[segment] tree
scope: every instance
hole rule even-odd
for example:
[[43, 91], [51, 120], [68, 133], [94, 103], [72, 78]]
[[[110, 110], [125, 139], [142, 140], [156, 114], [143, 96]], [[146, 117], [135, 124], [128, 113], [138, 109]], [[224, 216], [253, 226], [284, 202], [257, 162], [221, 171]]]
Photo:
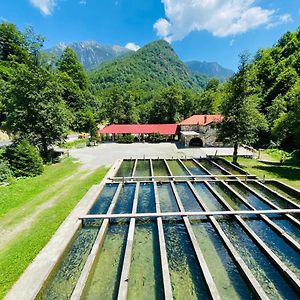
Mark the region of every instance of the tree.
[[84, 90], [88, 88], [88, 78], [85, 71], [80, 63], [76, 54], [71, 48], [67, 47], [64, 51], [57, 64], [58, 66], [59, 71], [64, 72], [66, 72], [79, 87], [80, 89]]
[[34, 176], [39, 175], [43, 173], [43, 161], [38, 151], [35, 147], [30, 144], [28, 140], [22, 140], [20, 141], [16, 141], [11, 145], [5, 149], [4, 156], [7, 160], [13, 173], [15, 177], [30, 176]]
[[0, 25], [0, 60], [9, 62], [14, 61], [21, 63], [28, 62], [29, 56], [26, 46], [26, 42], [24, 36], [21, 32], [17, 30], [16, 26], [12, 23], [2, 22]]
[[63, 139], [67, 133], [68, 128], [71, 118], [70, 112], [67, 108], [65, 103], [61, 97], [62, 89], [56, 77], [48, 71], [43, 68], [30, 68], [25, 65], [19, 65], [15, 72], [9, 96], [6, 103], [7, 118], [5, 124], [6, 129], [18, 137], [27, 138], [31, 143], [39, 148], [43, 158], [47, 159], [49, 146]]
[[183, 99], [182, 90], [176, 85], [171, 85], [173, 86], [163, 89], [161, 93], [154, 101], [151, 109], [150, 118], [150, 122], [157, 123], [174, 123], [178, 122], [181, 118], [180, 112], [182, 111], [183, 103]]
[[234, 147], [233, 158], [233, 163], [237, 164], [237, 160], [238, 148], [240, 144], [247, 143], [252, 144], [257, 138], [257, 131], [267, 126], [263, 115], [259, 112], [258, 108], [259, 100], [257, 94], [253, 94], [253, 91], [249, 83], [248, 70], [249, 65], [248, 61], [249, 59], [247, 54], [242, 54], [240, 57], [240, 62], [238, 71], [230, 80], [227, 87], [227, 94], [221, 108], [224, 119], [219, 128], [219, 138], [223, 141], [232, 143]]

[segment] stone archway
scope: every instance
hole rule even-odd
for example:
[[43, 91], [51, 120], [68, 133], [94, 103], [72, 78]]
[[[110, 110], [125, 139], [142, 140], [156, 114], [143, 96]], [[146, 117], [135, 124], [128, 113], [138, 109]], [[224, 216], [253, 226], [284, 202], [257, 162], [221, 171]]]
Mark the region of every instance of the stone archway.
[[199, 138], [199, 137], [195, 137], [191, 139], [189, 143], [189, 147], [203, 147], [203, 143], [202, 139]]

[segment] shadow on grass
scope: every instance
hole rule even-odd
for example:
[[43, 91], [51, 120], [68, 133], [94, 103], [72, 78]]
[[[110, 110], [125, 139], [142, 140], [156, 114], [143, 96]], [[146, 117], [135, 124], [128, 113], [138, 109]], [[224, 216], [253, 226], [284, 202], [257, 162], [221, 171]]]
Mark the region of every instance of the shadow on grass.
[[253, 166], [254, 169], [258, 169], [264, 171], [275, 174], [279, 177], [285, 178], [289, 180], [300, 180], [300, 168], [298, 167], [291, 166], [287, 165], [262, 165], [258, 166]]

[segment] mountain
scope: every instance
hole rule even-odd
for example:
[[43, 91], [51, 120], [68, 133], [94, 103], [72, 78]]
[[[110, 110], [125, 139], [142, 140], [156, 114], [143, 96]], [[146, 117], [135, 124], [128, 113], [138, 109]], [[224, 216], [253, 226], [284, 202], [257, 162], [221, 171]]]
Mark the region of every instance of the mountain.
[[117, 85], [123, 87], [142, 90], [148, 92], [170, 85], [175, 83], [183, 87], [189, 88], [200, 89], [206, 84], [207, 80], [206, 76], [192, 74], [187, 67], [179, 58], [168, 42], [160, 40], [149, 43], [136, 52], [132, 52], [127, 55], [101, 65], [94, 69], [91, 75], [92, 81], [97, 89], [102, 90]]
[[102, 63], [124, 55], [128, 53], [133, 52], [125, 47], [117, 46], [101, 45], [94, 41], [84, 41], [82, 42], [76, 42], [68, 44], [60, 43], [56, 46], [52, 48], [47, 50], [46, 52], [53, 54], [56, 56], [60, 56], [65, 48], [68, 47], [72, 48], [78, 56], [80, 61], [87, 70], [88, 70], [97, 65]]
[[192, 61], [188, 61], [190, 62], [185, 62], [185, 63], [190, 70], [196, 74], [203, 74], [209, 77], [214, 77], [220, 79], [220, 81], [223, 81], [232, 76], [234, 73], [232, 70], [224, 68], [216, 62], [208, 62]]

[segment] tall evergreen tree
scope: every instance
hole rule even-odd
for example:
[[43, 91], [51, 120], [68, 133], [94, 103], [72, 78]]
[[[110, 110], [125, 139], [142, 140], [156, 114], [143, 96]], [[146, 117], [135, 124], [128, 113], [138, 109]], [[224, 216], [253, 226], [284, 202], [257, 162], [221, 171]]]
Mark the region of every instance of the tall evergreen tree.
[[73, 81], [78, 85], [80, 89], [84, 90], [88, 88], [88, 78], [85, 71], [80, 63], [76, 54], [71, 48], [67, 47], [64, 51], [57, 64], [58, 65], [58, 69], [62, 72], [66, 72]]

